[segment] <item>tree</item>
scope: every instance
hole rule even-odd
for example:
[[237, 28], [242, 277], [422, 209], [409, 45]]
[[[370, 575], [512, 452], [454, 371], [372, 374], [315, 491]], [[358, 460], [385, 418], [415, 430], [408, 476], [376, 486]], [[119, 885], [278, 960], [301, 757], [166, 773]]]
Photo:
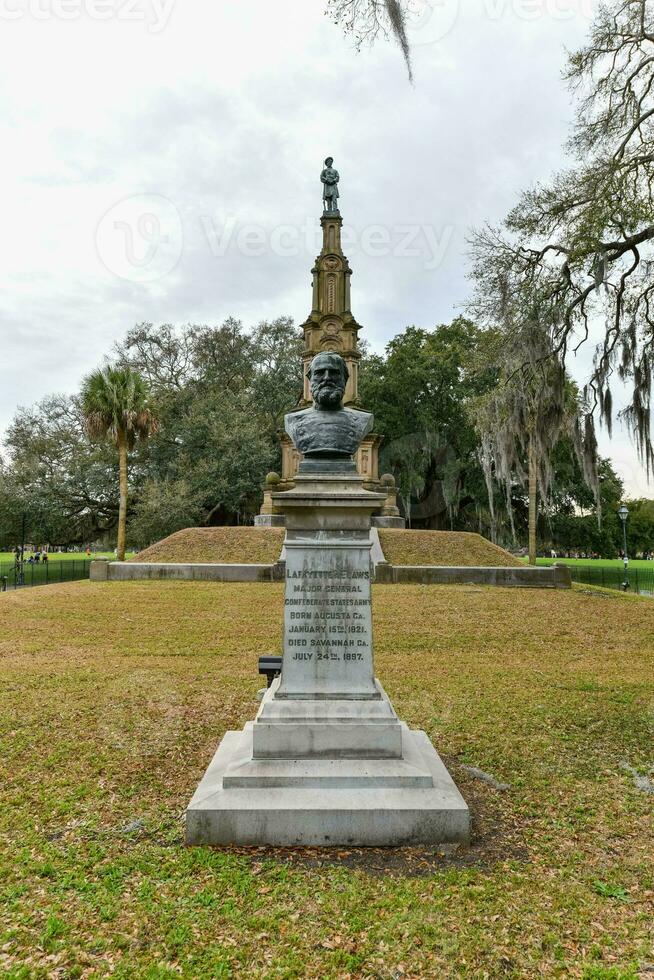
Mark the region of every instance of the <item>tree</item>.
[[[623, 484], [608, 459], [598, 458], [599, 507], [583, 476], [570, 440], [564, 437], [554, 450], [552, 463], [554, 474], [550, 491], [546, 520], [541, 520], [541, 537], [560, 554], [594, 556], [615, 558], [621, 547], [622, 532], [617, 512], [624, 495]], [[598, 509], [602, 517], [601, 522], [597, 520]]]
[[66, 396], [50, 396], [32, 408], [18, 410], [8, 429], [5, 442], [9, 459], [3, 473], [0, 507], [3, 531], [19, 539], [22, 514], [26, 514], [26, 532], [29, 540], [64, 545], [88, 543], [107, 534], [116, 525], [118, 510], [118, 483], [113, 453], [107, 444], [90, 444], [86, 434], [86, 425], [79, 398]]
[[128, 492], [128, 451], [132, 449], [137, 439], [145, 440], [157, 430], [158, 424], [149, 402], [149, 390], [143, 378], [131, 368], [107, 367], [90, 374], [82, 383], [81, 400], [88, 433], [92, 439], [111, 441], [117, 446], [119, 459], [119, 504], [117, 555], [119, 562], [125, 559], [125, 546]]
[[[459, 317], [450, 324], [439, 325], [432, 332], [411, 326], [387, 344], [384, 356], [367, 356], [362, 360], [360, 378], [360, 403], [375, 414], [375, 431], [385, 437], [380, 459], [382, 468], [394, 471], [406, 519], [429, 527], [468, 526], [479, 517], [481, 480], [477, 450], [478, 440], [465, 409], [465, 399], [486, 389], [494, 381], [491, 373], [472, 370], [475, 352], [483, 334], [470, 320]], [[473, 514], [462, 516], [470, 506]]]
[[133, 515], [129, 523], [130, 539], [137, 547], [142, 548], [175, 532], [190, 527], [198, 526], [202, 519], [202, 503], [198, 498], [190, 484], [185, 479], [174, 479], [166, 481], [151, 478], [141, 487], [133, 509]]
[[[627, 528], [628, 542], [628, 552], [633, 556], [654, 554], [654, 500], [642, 499], [633, 500], [628, 502], [629, 516]], [[619, 546], [622, 547], [622, 541]]]
[[[551, 330], [539, 320], [537, 300], [531, 310], [506, 305], [504, 331], [495, 333], [495, 343], [485, 352], [499, 368], [499, 382], [496, 387], [470, 402], [470, 411], [481, 442], [481, 459], [489, 488], [494, 477], [504, 485], [512, 528], [511, 488], [514, 482], [528, 485], [529, 516], [528, 521], [528, 547], [530, 564], [536, 564], [537, 538], [538, 488], [544, 500], [548, 498], [553, 474], [552, 455], [558, 442], [567, 435], [571, 440], [588, 483], [598, 493], [596, 443], [593, 422], [576, 387], [567, 377], [562, 361], [552, 354]], [[493, 519], [492, 491], [489, 495], [489, 505]]]
[[639, 451], [649, 470], [654, 464], [654, 451], [650, 437], [651, 373], [654, 355], [654, 216], [652, 193], [654, 174], [654, 6], [650, 0], [624, 0], [600, 4], [586, 46], [570, 56], [566, 76], [577, 97], [577, 119], [569, 145], [572, 165], [545, 185], [526, 191], [499, 229], [486, 227], [473, 235], [473, 277], [477, 284], [474, 312], [486, 322], [500, 322], [507, 299], [538, 289], [553, 328], [553, 353], [564, 361], [568, 350], [585, 342], [595, 321], [604, 321], [604, 336], [597, 350], [586, 394], [610, 429], [613, 411], [611, 380], [614, 374], [632, 384], [632, 398], [625, 415], [635, 431]]
[[255, 370], [252, 382], [252, 397], [265, 421], [266, 432], [277, 445], [277, 433], [283, 429], [283, 415], [298, 405], [303, 395], [302, 360], [304, 341], [301, 333], [295, 328], [293, 320], [288, 317], [279, 317], [272, 321], [261, 321], [252, 332], [253, 357]]
[[[259, 510], [261, 486], [266, 473], [280, 464], [279, 430], [285, 413], [295, 407], [302, 393], [302, 337], [289, 317], [279, 317], [246, 330], [241, 322], [230, 317], [217, 327], [190, 325], [180, 329], [141, 324], [115, 349], [120, 363], [140, 371], [148, 378], [156, 394], [159, 431], [150, 442], [147, 468], [138, 487], [130, 532], [142, 545], [165, 535], [174, 524], [230, 524], [247, 520]], [[175, 504], [166, 489], [171, 483], [185, 489]]]
[[131, 367], [140, 373], [156, 396], [168, 391], [182, 390], [192, 377], [194, 354], [192, 330], [179, 332], [172, 324], [166, 324], [156, 327], [151, 323], [142, 322], [129, 330], [122, 344], [115, 344], [114, 351], [118, 364], [122, 367]]
[[327, 0], [327, 11], [334, 21], [342, 26], [346, 34], [354, 36], [358, 48], [365, 43], [373, 43], [380, 34], [385, 37], [392, 35], [402, 50], [410, 80], [412, 81], [411, 53], [406, 30], [406, 15], [408, 8], [407, 0]]
[[[301, 338], [290, 319], [281, 317], [248, 330], [230, 318], [218, 327], [141, 324], [130, 331], [117, 353], [121, 369], [143, 375], [156, 405], [157, 429], [142, 446], [138, 440], [130, 451], [128, 533], [130, 540], [143, 547], [181, 528], [248, 522], [260, 505], [260, 489], [267, 471], [280, 467], [279, 431], [284, 413], [295, 406], [302, 394]], [[513, 519], [517, 536], [527, 533], [527, 499], [520, 483], [512, 483], [509, 496], [494, 478], [487, 485], [480, 459], [480, 441], [466, 403], [496, 387], [499, 369], [496, 354], [501, 330], [481, 330], [465, 317], [431, 330], [412, 327], [393, 339], [382, 356], [364, 354], [361, 364], [361, 404], [376, 414], [375, 430], [385, 437], [381, 457], [382, 470], [394, 470], [406, 515], [415, 526], [479, 531], [509, 542], [505, 526]], [[28, 540], [77, 545], [108, 537], [119, 520], [120, 490], [113, 443], [89, 441], [82, 397], [53, 396], [33, 408], [19, 410], [8, 431], [6, 464], [0, 467], [0, 529], [10, 545], [18, 541], [25, 513]], [[554, 449], [549, 500], [540, 515], [540, 540], [560, 540], [565, 521], [579, 540], [590, 541], [585, 527], [577, 524], [577, 509], [592, 512], [595, 500], [581, 477], [578, 460], [559, 446]]]

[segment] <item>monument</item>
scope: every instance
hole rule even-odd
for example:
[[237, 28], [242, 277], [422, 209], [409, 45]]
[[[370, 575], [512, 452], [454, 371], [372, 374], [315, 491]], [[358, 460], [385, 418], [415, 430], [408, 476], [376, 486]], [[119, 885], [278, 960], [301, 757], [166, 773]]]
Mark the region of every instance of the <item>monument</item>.
[[[311, 312], [301, 327], [304, 338], [303, 360], [305, 379], [301, 407], [306, 408], [312, 404], [309, 379], [307, 373], [310, 364], [316, 355], [323, 352], [339, 353], [347, 363], [348, 375], [344, 398], [345, 406], [359, 406], [359, 363], [361, 356], [358, 345], [358, 335], [361, 328], [351, 310], [351, 282], [352, 270], [342, 249], [341, 236], [343, 221], [339, 208], [339, 173], [333, 166], [333, 157], [327, 157], [320, 177], [323, 189], [322, 248], [312, 269], [312, 295]], [[363, 478], [367, 489], [385, 493], [386, 488], [379, 475], [379, 450], [382, 439], [371, 431], [362, 440], [355, 455], [357, 470]], [[291, 489], [303, 455], [286, 433], [281, 436], [282, 450], [281, 480], [276, 488], [280, 491]], [[260, 513], [264, 517], [270, 514], [269, 507], [265, 506]], [[386, 513], [385, 517], [400, 517], [396, 508], [393, 513]], [[256, 523], [263, 525], [271, 522], [263, 520]]]
[[239, 732], [227, 732], [185, 812], [188, 844], [387, 846], [467, 841], [469, 834], [469, 810], [425, 732], [410, 730], [397, 716], [374, 672], [371, 584], [372, 572], [370, 531], [371, 515], [382, 507], [386, 495], [367, 490], [353, 458], [373, 426], [372, 415], [344, 405], [349, 373], [344, 357], [332, 352], [314, 357], [306, 374], [314, 404], [285, 418], [285, 430], [302, 456], [293, 490], [272, 494], [274, 504], [285, 517], [285, 585], [282, 671], [262, 700], [256, 719]]
[[300, 472], [317, 470], [317, 461], [324, 460], [326, 471], [333, 471], [339, 467], [348, 472], [357, 471], [352, 458], [364, 437], [373, 429], [373, 416], [369, 413], [343, 407], [342, 401], [349, 376], [349, 371], [342, 357], [336, 354], [324, 353], [316, 356], [307, 373], [314, 402], [313, 407], [285, 416], [285, 430], [304, 459], [299, 468]]
[[340, 176], [337, 170], [332, 166], [333, 162], [333, 158], [329, 157], [325, 159], [325, 166], [321, 174], [321, 181], [324, 186], [323, 193], [324, 211], [339, 214], [338, 202], [339, 194], [338, 184]]

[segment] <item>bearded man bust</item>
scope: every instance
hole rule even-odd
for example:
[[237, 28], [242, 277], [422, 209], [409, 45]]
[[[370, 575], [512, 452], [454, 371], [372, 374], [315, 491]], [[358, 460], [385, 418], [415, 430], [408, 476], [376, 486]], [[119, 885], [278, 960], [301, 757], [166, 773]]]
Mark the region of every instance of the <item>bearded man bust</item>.
[[307, 372], [314, 403], [312, 407], [285, 415], [285, 430], [304, 459], [300, 466], [300, 473], [327, 469], [350, 470], [355, 468], [352, 459], [363, 439], [373, 430], [374, 418], [372, 414], [342, 406], [349, 373], [345, 360], [338, 354], [329, 352], [315, 355]]

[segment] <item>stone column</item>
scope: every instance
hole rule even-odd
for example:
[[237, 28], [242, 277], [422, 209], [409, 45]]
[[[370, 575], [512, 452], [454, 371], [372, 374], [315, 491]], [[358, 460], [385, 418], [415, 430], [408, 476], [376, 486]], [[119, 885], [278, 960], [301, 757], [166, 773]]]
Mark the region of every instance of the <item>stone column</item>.
[[284, 526], [284, 516], [275, 512], [273, 501], [273, 493], [280, 489], [281, 478], [278, 473], [272, 472], [267, 474], [263, 490], [263, 501], [259, 515], [254, 516], [254, 527], [273, 527]]
[[399, 720], [374, 671], [371, 595], [370, 522], [372, 513], [382, 507], [387, 496], [366, 491], [357, 473], [299, 473], [292, 490], [273, 494], [273, 508], [284, 513], [287, 530], [282, 673], [264, 695], [257, 717], [240, 732], [227, 732], [186, 813], [187, 843], [209, 844], [381, 846], [468, 840], [469, 810], [424, 732], [411, 731]]

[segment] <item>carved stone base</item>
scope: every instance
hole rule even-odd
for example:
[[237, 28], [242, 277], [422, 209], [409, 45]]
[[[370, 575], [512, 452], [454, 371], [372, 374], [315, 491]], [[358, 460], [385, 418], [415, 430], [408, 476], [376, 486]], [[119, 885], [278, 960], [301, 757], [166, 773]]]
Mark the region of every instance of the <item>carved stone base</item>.
[[254, 517], [254, 526], [262, 528], [271, 527], [285, 527], [285, 519], [284, 515], [272, 514], [259, 514]]
[[[276, 724], [263, 722], [266, 711], [275, 707], [275, 691], [267, 690], [257, 721], [247, 723], [243, 731], [227, 731], [186, 812], [186, 842], [192, 845], [357, 846], [392, 846], [468, 842], [470, 830], [470, 812], [443, 763], [424, 731], [413, 731], [397, 719], [384, 692], [379, 707], [388, 717], [375, 718], [369, 702], [349, 702], [350, 716], [345, 722], [338, 716], [342, 703], [291, 702], [293, 717], [278, 716]], [[262, 733], [264, 745], [272, 727], [278, 729], [278, 739], [289, 748], [266, 758], [257, 753], [255, 737], [258, 725], [267, 730]], [[320, 715], [326, 749], [315, 742], [315, 733], [304, 741], [300, 736], [304, 726], [309, 734], [316, 728], [315, 715]], [[294, 747], [307, 741], [304, 752], [294, 754]], [[377, 746], [371, 759], [369, 745]], [[387, 743], [390, 733], [398, 742]], [[332, 741], [326, 736], [331, 728]]]
[[371, 527], [390, 529], [405, 529], [406, 525], [405, 519], [401, 517], [373, 516], [371, 520]]

